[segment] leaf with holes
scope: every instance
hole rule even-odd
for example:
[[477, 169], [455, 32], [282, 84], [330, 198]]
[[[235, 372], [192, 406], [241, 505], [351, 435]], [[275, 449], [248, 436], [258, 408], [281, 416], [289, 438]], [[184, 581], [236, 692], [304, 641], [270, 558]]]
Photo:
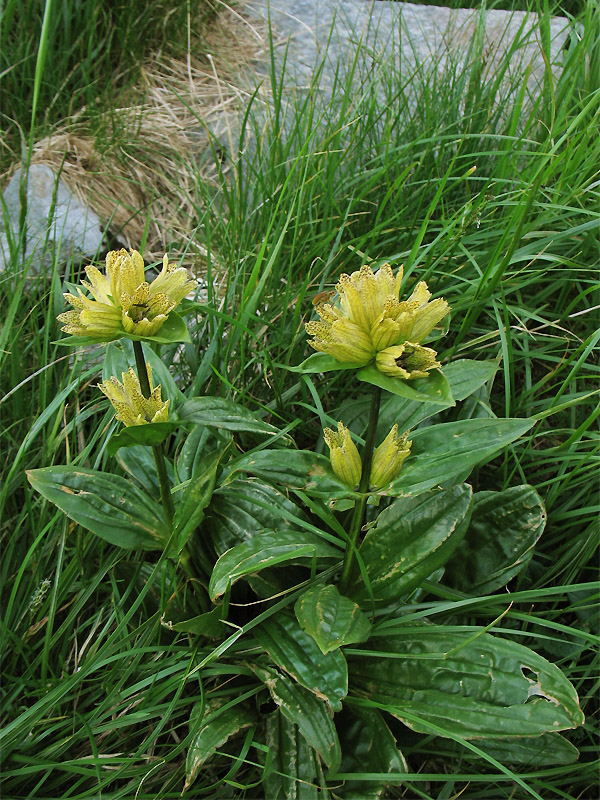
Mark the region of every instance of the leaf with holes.
[[370, 635], [371, 623], [356, 603], [340, 594], [337, 588], [332, 585], [324, 586], [318, 585], [310, 588], [296, 600], [294, 608], [297, 619], [301, 626], [314, 640], [323, 653], [337, 650], [342, 645], [364, 641]]
[[576, 727], [584, 722], [576, 691], [560, 669], [526, 647], [510, 640], [493, 636], [478, 629], [451, 632], [442, 626], [422, 625], [385, 639], [370, 639], [368, 652], [349, 659], [351, 686], [360, 696], [384, 705], [385, 709], [415, 731], [450, 737], [504, 739], [508, 737], [532, 737]]

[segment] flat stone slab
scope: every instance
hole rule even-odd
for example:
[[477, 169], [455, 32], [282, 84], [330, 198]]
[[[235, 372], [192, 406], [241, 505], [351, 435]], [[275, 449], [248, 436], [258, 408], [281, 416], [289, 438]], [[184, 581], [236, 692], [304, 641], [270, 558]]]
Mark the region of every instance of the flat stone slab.
[[[19, 266], [28, 263], [28, 275], [35, 275], [52, 264], [56, 251], [60, 252], [61, 261], [65, 262], [72, 257], [93, 257], [102, 246], [103, 234], [99, 218], [93, 210], [84, 206], [71, 192], [52, 169], [46, 165], [34, 164], [29, 169], [27, 184], [26, 241], [24, 254], [19, 254]], [[11, 243], [18, 242], [21, 208], [20, 195], [21, 169], [12, 176], [3, 194], [0, 221], [0, 273], [11, 264]]]
[[[441, 6], [429, 6], [382, 0], [248, 0], [242, 7], [248, 19], [271, 25], [276, 46], [276, 56], [280, 66], [285, 62], [284, 86], [300, 91], [309, 87], [315, 92], [314, 69], [324, 60], [326, 65], [319, 76], [318, 89], [327, 103], [332, 99], [331, 91], [336, 74], [343, 75], [350, 69], [355, 72], [355, 82], [358, 87], [369, 70], [389, 69], [400, 74], [402, 80], [414, 77], [418, 80], [432, 68], [441, 73], [450, 66], [457, 71], [478, 57], [485, 74], [490, 80], [510, 52], [510, 58], [505, 78], [510, 82], [527, 73], [527, 88], [532, 95], [536, 94], [543, 79], [545, 67], [536, 14], [495, 10], [452, 9]], [[566, 18], [553, 17], [550, 22], [550, 62], [555, 73], [559, 70], [562, 50], [569, 34], [569, 23]], [[269, 63], [257, 64], [258, 73], [264, 78], [268, 75]], [[480, 36], [480, 49], [471, 47]], [[416, 88], [412, 103], [417, 100]]]

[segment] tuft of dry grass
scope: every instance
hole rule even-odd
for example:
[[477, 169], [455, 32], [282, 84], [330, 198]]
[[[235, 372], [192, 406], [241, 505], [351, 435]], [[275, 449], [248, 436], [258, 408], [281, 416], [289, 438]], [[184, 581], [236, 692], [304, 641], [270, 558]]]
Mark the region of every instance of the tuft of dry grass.
[[[114, 91], [115, 105], [85, 120], [82, 111], [67, 119], [49, 135], [35, 143], [30, 163], [47, 165], [58, 173], [71, 191], [100, 217], [112, 239], [128, 247], [138, 248], [143, 241], [146, 260], [159, 260], [167, 250], [172, 258], [183, 257], [197, 269], [205, 253], [201, 245], [189, 239], [201, 209], [197, 185], [198, 179], [217, 182], [218, 172], [213, 153], [221, 139], [228, 146], [235, 140], [240, 103], [245, 97], [241, 76], [263, 50], [263, 36], [238, 13], [224, 5], [202, 33], [202, 38], [188, 36], [187, 52], [180, 58], [157, 53], [142, 66], [140, 83], [124, 94]], [[2, 178], [4, 185], [20, 165], [16, 162]]]

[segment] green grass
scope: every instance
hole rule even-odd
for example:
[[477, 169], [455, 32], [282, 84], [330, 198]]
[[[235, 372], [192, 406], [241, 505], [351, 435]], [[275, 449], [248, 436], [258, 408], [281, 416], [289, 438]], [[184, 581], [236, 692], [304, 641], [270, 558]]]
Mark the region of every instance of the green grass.
[[[297, 445], [314, 449], [321, 437], [321, 416], [345, 408], [357, 389], [344, 372], [309, 381], [286, 371], [309, 354], [302, 324], [312, 314], [311, 296], [332, 286], [340, 272], [356, 270], [365, 258], [403, 263], [410, 280], [423, 279], [452, 305], [452, 322], [441, 358], [499, 358], [500, 369], [490, 397], [481, 396], [471, 413], [539, 417], [530, 433], [473, 476], [476, 490], [498, 489], [526, 482], [536, 487], [547, 503], [548, 524], [528, 569], [504, 593], [462, 607], [457, 597], [434, 585], [420, 601], [436, 619], [458, 618], [465, 624], [494, 626], [558, 664], [577, 687], [588, 723], [567, 735], [582, 751], [580, 764], [500, 772], [444, 739], [423, 740], [398, 724], [394, 729], [412, 771], [403, 784], [389, 788], [389, 797], [434, 798], [529, 797], [515, 777], [544, 799], [594, 797], [597, 777], [597, 680], [598, 400], [599, 219], [597, 186], [600, 26], [597, 3], [589, 3], [556, 84], [548, 74], [541, 96], [532, 104], [507, 90], [501, 102], [480, 74], [475, 50], [468, 67], [437, 76], [398, 76], [389, 66], [368, 73], [357, 91], [355, 78], [338, 73], [337, 102], [322, 109], [309, 92], [291, 102], [284, 133], [284, 97], [273, 79], [273, 106], [267, 117], [248, 115], [246, 137], [257, 141], [224, 177], [220, 194], [198, 178], [198, 225], [189, 233], [207, 247], [209, 289], [218, 264], [228, 265], [226, 285], [195, 323], [194, 342], [173, 367], [195, 394], [220, 394], [269, 413], [275, 425], [293, 424]], [[206, 641], [177, 637], [160, 626], [160, 609], [182, 581], [167, 562], [117, 550], [75, 526], [29, 489], [23, 470], [62, 463], [119, 469], [104, 451], [111, 415], [96, 388], [97, 371], [72, 363], [66, 348], [56, 345], [64, 267], [56, 263], [40, 281], [25, 283], [18, 264], [0, 277], [0, 303], [5, 310], [0, 345], [2, 393], [0, 421], [5, 466], [0, 491], [2, 530], [2, 714], [6, 742], [2, 792], [13, 798], [178, 798], [183, 784], [190, 708], [206, 691], [234, 702], [255, 686], [242, 662], [249, 638], [242, 636], [220, 657]], [[190, 796], [258, 798], [261, 751], [252, 745], [239, 760], [243, 736], [200, 776]], [[52, 93], [40, 96], [40, 115], [50, 108]], [[374, 88], [394, 102], [377, 105]], [[61, 41], [55, 28], [48, 52]]]

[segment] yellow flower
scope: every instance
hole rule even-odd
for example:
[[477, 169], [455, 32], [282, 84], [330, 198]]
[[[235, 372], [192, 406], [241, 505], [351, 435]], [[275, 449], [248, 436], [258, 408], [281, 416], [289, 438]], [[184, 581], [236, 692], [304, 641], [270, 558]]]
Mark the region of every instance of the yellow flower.
[[59, 315], [58, 319], [66, 333], [104, 339], [116, 338], [122, 332], [143, 336], [152, 336], [158, 331], [169, 315], [196, 283], [187, 277], [187, 270], [168, 263], [168, 255], [163, 256], [163, 269], [151, 284], [145, 280], [144, 261], [139, 252], [122, 250], [109, 252], [106, 258], [106, 275], [92, 265], [86, 268], [87, 281], [81, 282], [94, 299], [90, 299], [78, 288], [78, 296], [68, 293], [64, 297], [76, 309]]
[[377, 489], [384, 487], [396, 478], [400, 472], [403, 463], [410, 453], [412, 441], [407, 441], [408, 432], [403, 433], [402, 437], [398, 437], [398, 425], [395, 424], [385, 439], [374, 451], [370, 477], [370, 488]]
[[[395, 277], [390, 264], [385, 264], [376, 273], [367, 265], [351, 275], [342, 274], [336, 288], [337, 302], [319, 304], [316, 309], [321, 319], [305, 323], [307, 333], [315, 338], [308, 342], [316, 351], [328, 353], [341, 362], [363, 367], [374, 359], [377, 367], [386, 374], [407, 379], [423, 376], [429, 370], [440, 366], [435, 357], [436, 353], [428, 348], [420, 348], [420, 344], [449, 311], [448, 303], [442, 298], [429, 302], [431, 295], [424, 282], [419, 282], [407, 301], [398, 300], [403, 273], [402, 266]], [[420, 367], [399, 370], [395, 363], [393, 372], [387, 356], [380, 360], [379, 354], [404, 345], [410, 353], [415, 348], [435, 354], [433, 359], [416, 358]], [[380, 362], [388, 368], [381, 369]]]
[[140, 425], [155, 422], [166, 422], [168, 418], [169, 399], [163, 402], [161, 398], [161, 385], [153, 388], [152, 381], [152, 370], [148, 363], [147, 372], [151, 394], [149, 398], [145, 398], [141, 390], [139, 379], [132, 368], [122, 374], [123, 383], [113, 376], [107, 381], [97, 386], [110, 401], [116, 413], [117, 419], [127, 426]]
[[435, 350], [410, 342], [405, 342], [400, 345], [389, 347], [377, 353], [376, 360], [376, 365], [380, 372], [390, 377], [400, 378], [406, 380], [427, 377], [430, 370], [440, 368], [441, 364], [437, 360], [437, 354]]
[[351, 488], [356, 488], [360, 482], [362, 471], [362, 464], [360, 456], [348, 430], [342, 422], [338, 422], [337, 432], [329, 428], [324, 429], [324, 439], [330, 450], [330, 457], [332, 468], [338, 478]]

